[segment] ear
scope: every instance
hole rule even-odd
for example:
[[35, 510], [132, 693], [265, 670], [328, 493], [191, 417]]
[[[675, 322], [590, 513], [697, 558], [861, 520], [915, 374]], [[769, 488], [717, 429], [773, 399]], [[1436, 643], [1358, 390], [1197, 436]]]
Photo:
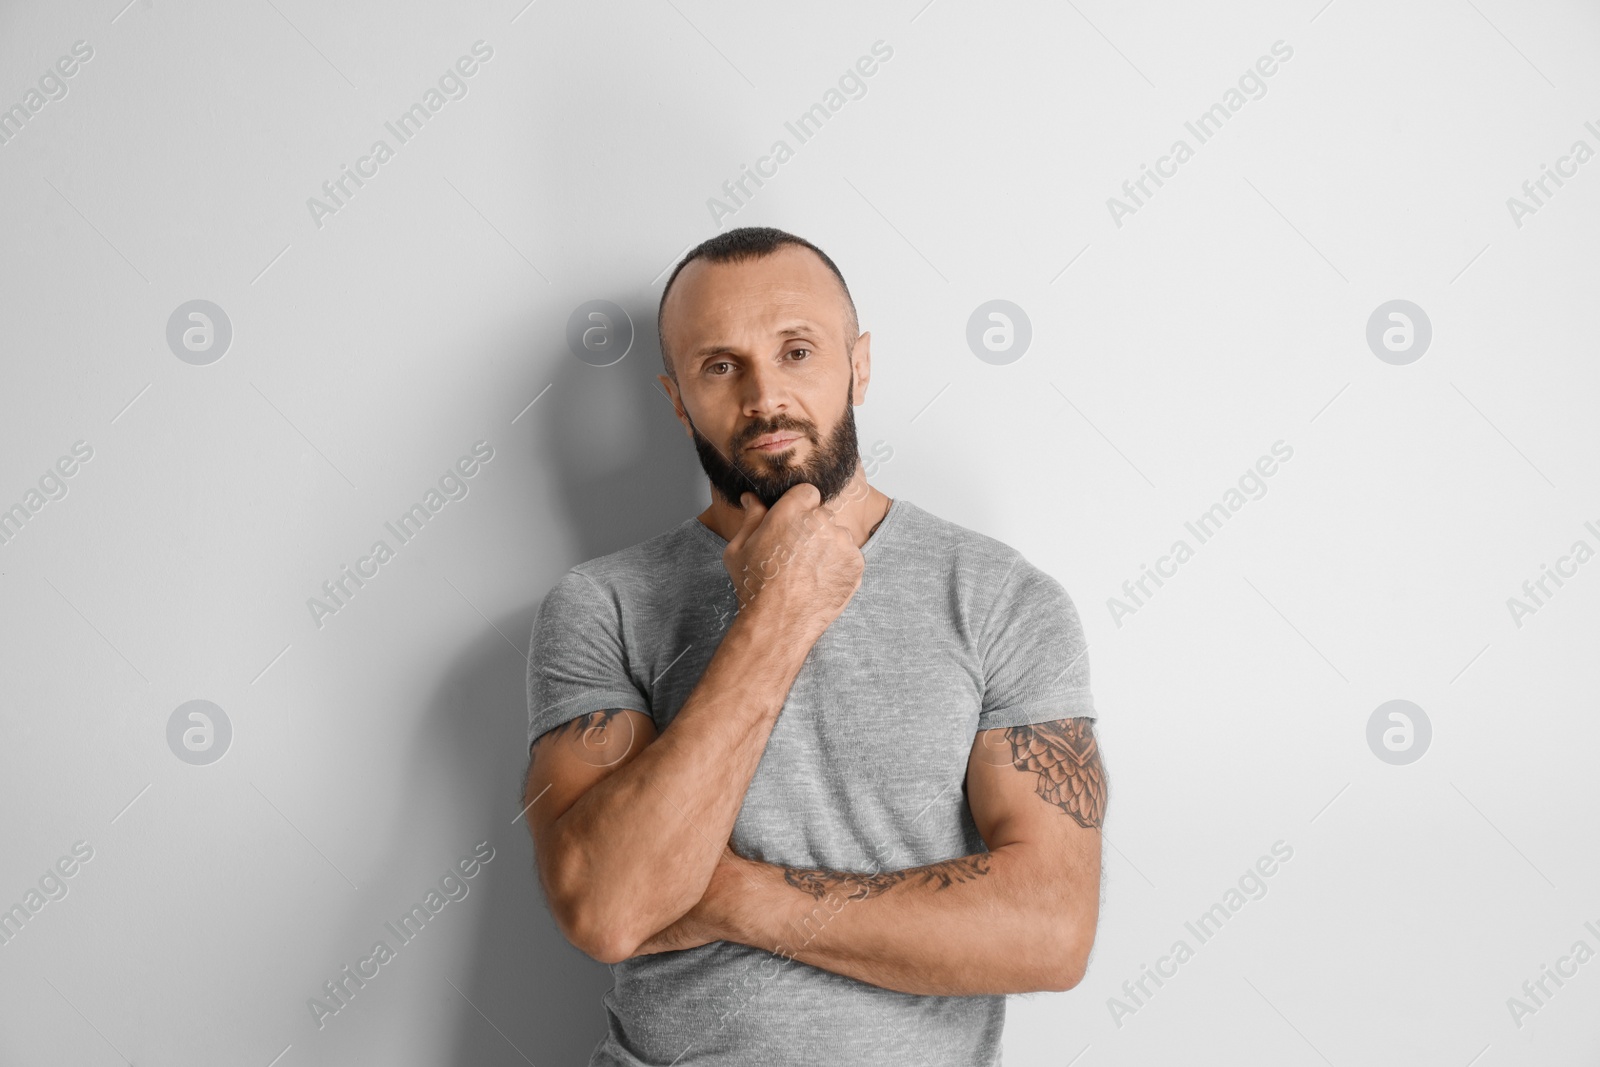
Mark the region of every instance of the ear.
[[693, 430], [683, 405], [677, 383], [666, 374], [658, 374], [656, 377], [673, 406], [675, 414], [685, 430], [686, 436], [693, 438]]
[[855, 406], [859, 406], [865, 402], [871, 374], [871, 332], [863, 332], [857, 339], [852, 351], [853, 391]]

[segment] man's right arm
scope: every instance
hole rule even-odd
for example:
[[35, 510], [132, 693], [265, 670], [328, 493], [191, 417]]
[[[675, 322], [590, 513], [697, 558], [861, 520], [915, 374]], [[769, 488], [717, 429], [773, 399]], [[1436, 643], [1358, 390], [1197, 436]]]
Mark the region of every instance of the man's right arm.
[[556, 921], [572, 944], [604, 963], [629, 958], [646, 938], [675, 921], [701, 898], [721, 854], [787, 693], [814, 639], [741, 614], [733, 622], [701, 679], [670, 725], [658, 737], [651, 718], [635, 710], [596, 711], [543, 735], [534, 744], [525, 800], [546, 895]]
[[[595, 959], [609, 964], [631, 957], [648, 938], [676, 921], [700, 900], [719, 861], [788, 691], [812, 646], [859, 586], [862, 559], [850, 536], [827, 520], [812, 528], [819, 496], [811, 486], [799, 486], [773, 507], [770, 522], [758, 502], [724, 557], [732, 574], [760, 571], [765, 579], [759, 596], [743, 604], [698, 682], [670, 724], [657, 736], [651, 717], [633, 709], [597, 710], [544, 734], [534, 743], [524, 799], [541, 877], [553, 917], [569, 941]], [[785, 563], [766, 578], [774, 557]]]

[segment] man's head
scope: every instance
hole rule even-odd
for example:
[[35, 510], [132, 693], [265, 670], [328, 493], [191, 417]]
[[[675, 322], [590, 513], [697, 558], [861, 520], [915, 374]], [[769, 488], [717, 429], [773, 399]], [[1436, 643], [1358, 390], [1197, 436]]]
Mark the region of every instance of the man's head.
[[860, 333], [854, 305], [842, 276], [830, 258], [807, 241], [773, 228], [745, 227], [716, 236], [690, 251], [668, 279], [657, 315], [665, 374], [659, 376], [718, 496], [737, 509], [741, 492], [752, 491], [769, 507], [796, 483], [811, 482], [827, 502], [844, 489], [860, 464], [852, 407], [864, 399], [870, 374], [870, 335]]

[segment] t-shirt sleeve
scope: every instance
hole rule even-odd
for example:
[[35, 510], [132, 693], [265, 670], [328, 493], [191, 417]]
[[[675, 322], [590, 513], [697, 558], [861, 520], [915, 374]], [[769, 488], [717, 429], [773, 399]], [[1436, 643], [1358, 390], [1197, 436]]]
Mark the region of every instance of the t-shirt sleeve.
[[588, 576], [571, 569], [554, 585], [539, 608], [531, 635], [526, 680], [529, 746], [546, 731], [594, 710], [624, 708], [650, 714], [650, 704], [629, 674], [621, 637], [617, 605]]
[[1086, 638], [1075, 605], [1057, 580], [1019, 556], [1001, 584], [1001, 589], [984, 624], [980, 641], [985, 682], [978, 729], [983, 730], [1077, 717], [1098, 718], [1090, 693]]

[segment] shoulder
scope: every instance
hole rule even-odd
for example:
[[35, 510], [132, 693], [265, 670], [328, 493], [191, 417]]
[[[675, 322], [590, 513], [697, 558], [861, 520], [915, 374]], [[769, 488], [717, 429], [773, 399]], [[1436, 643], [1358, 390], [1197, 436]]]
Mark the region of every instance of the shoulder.
[[902, 501], [906, 510], [901, 517], [901, 543], [911, 546], [920, 554], [932, 559], [941, 560], [961, 577], [982, 585], [999, 586], [1014, 570], [1031, 566], [1017, 549], [996, 538], [934, 514], [908, 501]]
[[1021, 551], [993, 536], [969, 528], [908, 503], [901, 544], [915, 546], [916, 553], [925, 560], [929, 571], [959, 590], [977, 633], [982, 634], [1004, 624], [1007, 616], [1027, 616], [1043, 611], [1076, 618], [1076, 611], [1064, 587], [1056, 578], [1026, 558]]

